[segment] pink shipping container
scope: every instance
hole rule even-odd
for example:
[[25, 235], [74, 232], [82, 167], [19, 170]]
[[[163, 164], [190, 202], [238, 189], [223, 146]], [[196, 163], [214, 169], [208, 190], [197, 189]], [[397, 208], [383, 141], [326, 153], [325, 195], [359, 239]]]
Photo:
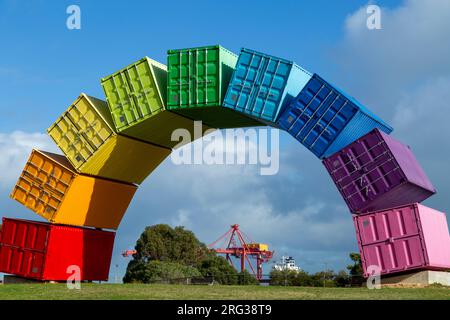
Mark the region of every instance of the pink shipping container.
[[440, 212], [417, 203], [377, 212], [353, 216], [361, 258], [365, 277], [369, 277], [368, 266], [379, 266], [382, 275], [419, 269], [428, 270], [450, 270], [450, 237], [445, 213]]
[[346, 203], [352, 213], [361, 213], [382, 210], [412, 203], [421, 202], [437, 192], [416, 159], [410, 148], [381, 131], [375, 129], [323, 161], [325, 166]]

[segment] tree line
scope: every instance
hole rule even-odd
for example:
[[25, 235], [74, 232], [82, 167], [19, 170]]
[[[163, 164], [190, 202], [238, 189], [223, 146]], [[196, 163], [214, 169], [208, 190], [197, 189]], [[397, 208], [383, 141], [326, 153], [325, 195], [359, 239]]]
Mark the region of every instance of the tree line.
[[311, 274], [305, 271], [275, 270], [271, 271], [270, 276], [270, 285], [298, 286], [321, 287], [337, 287], [360, 286], [364, 280], [362, 276], [362, 272], [361, 259], [359, 253], [352, 253], [349, 255], [353, 263], [347, 266], [348, 271], [342, 270], [338, 272], [334, 272], [333, 270], [325, 270]]
[[[123, 283], [185, 283], [190, 280], [194, 282], [200, 279], [210, 279], [216, 283], [226, 285], [246, 285], [259, 283], [248, 271], [239, 272], [234, 269], [225, 258], [218, 256], [216, 252], [210, 249], [198, 240], [192, 231], [187, 230], [180, 226], [173, 228], [165, 224], [159, 224], [147, 227], [137, 240], [135, 248], [136, 252], [127, 267], [126, 273], [123, 279]], [[298, 272], [285, 270], [281, 271], [271, 271], [270, 276], [270, 285], [312, 286], [347, 286], [361, 280], [362, 269], [359, 254], [353, 253], [349, 255], [354, 264], [347, 266], [349, 273], [342, 271], [335, 273], [330, 269], [312, 274], [302, 271]]]

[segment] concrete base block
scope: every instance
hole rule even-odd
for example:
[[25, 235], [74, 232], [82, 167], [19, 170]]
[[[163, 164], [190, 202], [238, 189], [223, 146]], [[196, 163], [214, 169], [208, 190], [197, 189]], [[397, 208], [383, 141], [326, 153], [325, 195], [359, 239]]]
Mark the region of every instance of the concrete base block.
[[434, 284], [439, 284], [447, 286], [450, 286], [450, 272], [425, 270], [426, 271], [421, 271], [405, 274], [389, 276], [385, 276], [381, 278], [381, 284], [385, 286], [426, 286]]

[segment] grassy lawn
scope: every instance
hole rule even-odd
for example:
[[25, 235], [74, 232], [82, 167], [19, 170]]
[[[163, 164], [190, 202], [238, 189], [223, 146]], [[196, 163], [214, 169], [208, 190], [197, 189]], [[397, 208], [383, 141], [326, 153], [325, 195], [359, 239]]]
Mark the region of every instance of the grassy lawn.
[[369, 290], [365, 288], [326, 288], [290, 287], [236, 286], [220, 286], [152, 285], [129, 284], [125, 285], [119, 284], [82, 284], [81, 290], [68, 290], [64, 284], [9, 284], [0, 286], [0, 300], [7, 299], [43, 299], [47, 300], [60, 299], [141, 299], [178, 299], [182, 300], [195, 299], [234, 299], [238, 300], [255, 299], [386, 299], [390, 300], [399, 299], [450, 299], [450, 288], [440, 287], [416, 288], [385, 288], [378, 290]]

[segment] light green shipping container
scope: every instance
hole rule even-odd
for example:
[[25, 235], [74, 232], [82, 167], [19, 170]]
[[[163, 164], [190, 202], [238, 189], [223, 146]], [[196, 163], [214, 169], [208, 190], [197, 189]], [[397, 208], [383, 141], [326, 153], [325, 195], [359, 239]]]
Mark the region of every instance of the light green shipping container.
[[223, 101], [233, 72], [237, 61], [237, 55], [226, 49], [218, 45], [212, 46], [172, 50], [168, 50], [168, 74], [167, 93], [168, 97], [167, 102], [168, 109], [190, 118], [197, 120], [201, 120], [209, 126], [216, 128], [230, 128], [256, 126], [260, 126], [265, 125], [258, 121], [241, 113], [222, 106]]
[[[137, 139], [165, 147], [172, 148], [181, 146], [178, 141], [171, 141], [172, 132], [176, 129], [187, 129], [194, 141], [194, 121], [175, 113], [166, 110], [166, 100], [167, 70], [166, 66], [147, 57], [146, 57], [100, 80], [107, 99], [115, 127], [118, 133]], [[202, 134], [210, 128], [204, 125], [202, 127]]]

